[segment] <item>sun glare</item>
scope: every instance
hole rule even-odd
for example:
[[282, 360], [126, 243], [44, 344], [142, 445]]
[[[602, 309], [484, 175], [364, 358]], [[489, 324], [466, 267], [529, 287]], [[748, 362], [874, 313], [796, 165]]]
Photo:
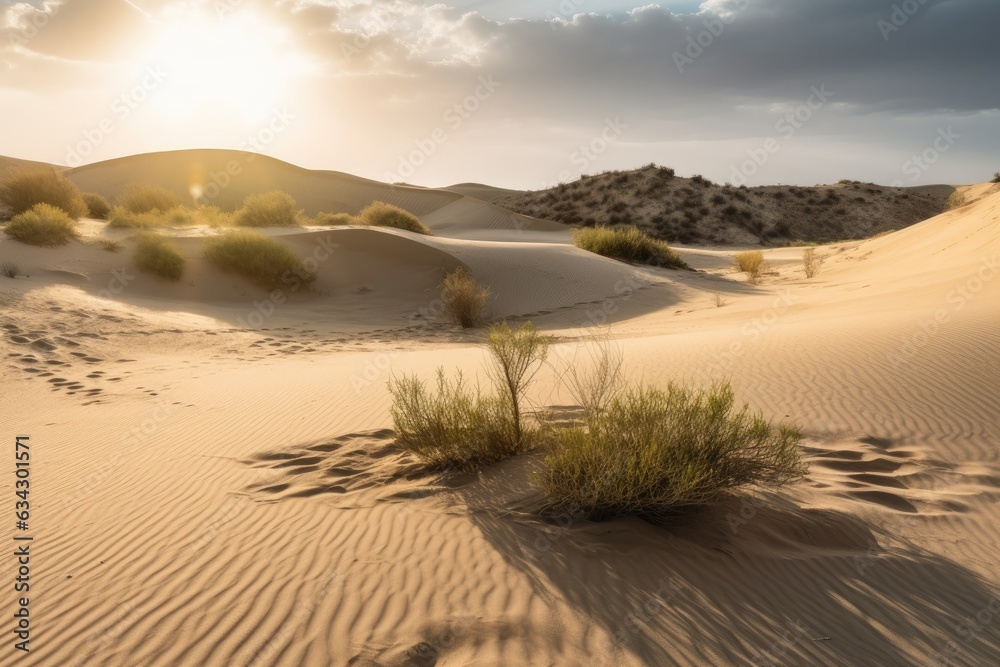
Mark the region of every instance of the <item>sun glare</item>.
[[147, 62], [165, 71], [165, 82], [154, 98], [162, 109], [179, 118], [214, 112], [235, 112], [249, 120], [267, 117], [281, 101], [287, 79], [295, 71], [294, 54], [282, 29], [267, 24], [252, 14], [221, 20], [202, 15], [173, 22], [166, 26], [162, 37], [149, 54]]

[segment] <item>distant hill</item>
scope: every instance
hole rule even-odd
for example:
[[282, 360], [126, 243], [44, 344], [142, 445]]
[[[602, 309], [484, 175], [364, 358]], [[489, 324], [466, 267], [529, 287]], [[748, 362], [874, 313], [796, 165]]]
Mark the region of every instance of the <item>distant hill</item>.
[[660, 239], [687, 244], [760, 244], [780, 245], [802, 241], [819, 242], [864, 238], [885, 231], [900, 229], [947, 211], [954, 188], [945, 185], [898, 189], [866, 183], [844, 181], [838, 184], [811, 187], [783, 186], [744, 187], [720, 186], [698, 176], [690, 178], [677, 177], [673, 169], [650, 165], [633, 171], [615, 171], [589, 176], [546, 190], [501, 194], [493, 199], [494, 203], [523, 214], [576, 226], [613, 225], [635, 225]]
[[83, 191], [100, 193], [111, 201], [126, 186], [133, 183], [153, 183], [173, 191], [184, 201], [218, 206], [225, 210], [236, 210], [248, 195], [275, 190], [284, 191], [293, 196], [307, 215], [314, 215], [320, 212], [355, 214], [373, 201], [380, 200], [399, 206], [419, 216], [433, 229], [564, 229], [560, 224], [519, 215], [491, 203], [446, 190], [379, 182], [339, 172], [305, 169], [261, 154], [219, 149], [197, 149], [143, 154], [103, 161], [67, 170], [66, 174]]

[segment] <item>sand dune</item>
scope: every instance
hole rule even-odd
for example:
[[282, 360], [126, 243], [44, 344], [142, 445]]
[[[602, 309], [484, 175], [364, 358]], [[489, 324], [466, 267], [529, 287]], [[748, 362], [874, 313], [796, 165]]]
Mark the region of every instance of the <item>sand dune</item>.
[[[40, 250], [0, 239], [0, 256], [39, 269], [29, 278], [0, 280], [4, 317], [3, 414], [16, 414], [38, 448], [37, 609], [40, 647], [23, 664], [52, 665], [730, 665], [989, 665], [1000, 655], [996, 502], [1000, 497], [1000, 267], [1000, 194], [983, 185], [977, 202], [881, 238], [818, 248], [826, 263], [818, 277], [805, 281], [795, 248], [767, 251], [774, 272], [755, 288], [729, 268], [729, 250], [681, 250], [700, 272], [647, 271], [572, 249], [565, 231], [525, 226], [459, 195], [398, 189], [446, 238], [370, 229], [267, 230], [306, 256], [324, 234], [338, 246], [321, 268], [318, 294], [293, 296], [257, 327], [237, 324], [263, 295], [197, 261], [198, 236], [180, 236], [194, 283], [168, 287], [140, 277], [109, 300], [96, 289], [126, 257], [81, 244]], [[655, 383], [730, 378], [742, 397], [774, 419], [790, 416], [803, 428], [809, 476], [783, 493], [738, 499], [667, 528], [629, 519], [606, 523], [539, 518], [530, 456], [446, 484], [422, 474], [392, 444], [385, 382], [392, 371], [429, 375], [441, 363], [476, 376], [484, 355], [476, 332], [460, 332], [435, 320], [432, 305], [441, 272], [461, 261], [496, 292], [495, 313], [528, 319], [559, 338], [533, 399], [572, 412], [571, 400], [554, 382], [560, 364], [582, 359], [586, 337], [608, 326], [621, 345], [633, 377]], [[298, 186], [321, 202], [356, 198], [303, 177]], [[81, 170], [73, 177], [95, 189], [104, 181]]]

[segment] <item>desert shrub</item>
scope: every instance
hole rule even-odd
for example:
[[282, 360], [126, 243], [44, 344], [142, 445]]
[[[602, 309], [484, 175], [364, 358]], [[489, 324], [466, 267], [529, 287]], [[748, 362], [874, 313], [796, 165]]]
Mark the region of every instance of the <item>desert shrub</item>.
[[182, 206], [182, 202], [175, 193], [161, 186], [145, 183], [137, 183], [126, 186], [115, 200], [116, 207], [120, 207], [126, 211], [138, 214], [154, 211], [167, 211]]
[[804, 248], [802, 257], [803, 261], [803, 266], [806, 278], [812, 278], [819, 273], [822, 263], [822, 259], [816, 255], [816, 249], [813, 247], [809, 247], [805, 249]]
[[203, 224], [212, 227], [226, 227], [234, 225], [234, 214], [225, 211], [214, 205], [199, 207], [196, 211], [196, 219], [199, 224]]
[[1000, 183], [1000, 172], [996, 172], [992, 181], [990, 182], [996, 183]]
[[475, 469], [530, 450], [538, 443], [539, 430], [536, 424], [529, 423], [525, 415], [526, 393], [547, 354], [549, 339], [535, 331], [530, 323], [514, 330], [504, 323], [491, 327], [488, 342], [491, 359], [489, 374], [493, 390], [490, 394], [467, 386], [460, 373], [454, 382], [446, 378], [443, 369], [438, 369], [437, 392], [429, 391], [425, 382], [413, 377], [392, 378], [389, 382], [392, 404], [391, 411], [398, 446], [415, 454], [433, 467], [444, 468]]
[[64, 245], [77, 236], [75, 221], [62, 209], [45, 203], [35, 204], [30, 210], [17, 215], [2, 228], [9, 237], [27, 244], [39, 246], [55, 246]]
[[132, 259], [134, 265], [141, 271], [155, 275], [175, 282], [181, 278], [186, 261], [179, 248], [163, 236], [150, 232], [143, 232], [132, 237], [137, 246]]
[[0, 203], [8, 207], [15, 216], [31, 210], [38, 204], [44, 204], [60, 209], [72, 218], [80, 218], [87, 214], [87, 206], [78, 188], [60, 172], [50, 168], [15, 168], [6, 172], [0, 183]]
[[222, 269], [243, 275], [260, 286], [269, 289], [285, 286], [297, 287], [301, 284], [310, 284], [317, 279], [316, 272], [308, 267], [303, 261], [284, 245], [257, 232], [246, 230], [231, 230], [218, 236], [206, 238], [203, 244], [203, 256]]
[[96, 193], [90, 193], [88, 192], [81, 195], [88, 210], [88, 217], [101, 220], [106, 220], [111, 210], [111, 206], [104, 197]]
[[302, 215], [294, 198], [286, 193], [279, 191], [270, 192], [252, 195], [245, 199], [242, 206], [235, 214], [235, 225], [242, 227], [293, 227], [299, 225]]
[[447, 315], [464, 329], [476, 327], [481, 321], [490, 295], [489, 289], [479, 285], [468, 269], [464, 267], [459, 267], [446, 275], [442, 284], [442, 299]]
[[0, 274], [8, 278], [13, 279], [17, 278], [21, 273], [20, 266], [15, 263], [10, 263], [6, 262], [0, 265]]
[[101, 238], [97, 240], [99, 244], [104, 250], [111, 252], [116, 252], [120, 250], [122, 246], [120, 242], [116, 240], [105, 238]]
[[733, 259], [734, 265], [738, 271], [746, 273], [751, 284], [757, 284], [762, 276], [766, 268], [766, 263], [762, 251], [746, 251], [735, 254]]
[[669, 246], [666, 242], [652, 238], [635, 227], [622, 228], [594, 227], [574, 230], [573, 235], [574, 244], [581, 249], [622, 261], [640, 264], [648, 264], [673, 269], [685, 269], [689, 267]]
[[607, 409], [587, 416], [584, 426], [555, 432], [542, 479], [544, 490], [554, 510], [576, 509], [595, 521], [630, 515], [659, 519], [714, 501], [734, 490], [753, 485], [778, 486], [805, 473], [797, 446], [801, 436], [794, 428], [780, 424], [776, 429], [758, 413], [752, 413], [747, 406], [736, 410], [733, 391], [728, 384], [718, 384], [707, 390], [690, 390], [671, 384], [664, 390], [646, 386], [623, 391], [612, 399]]
[[163, 211], [157, 209], [141, 213], [134, 213], [122, 207], [115, 206], [108, 216], [108, 228], [141, 229], [153, 229], [158, 227], [204, 225], [213, 227], [228, 226], [233, 225], [233, 214], [227, 213], [214, 206], [209, 206], [196, 209], [180, 206]]
[[391, 227], [421, 234], [431, 234], [430, 230], [414, 215], [399, 207], [380, 201], [375, 201], [360, 211], [357, 217], [364, 225]]
[[330, 213], [320, 212], [314, 217], [313, 224], [330, 226], [347, 225], [355, 225], [360, 224], [358, 219], [347, 213]]

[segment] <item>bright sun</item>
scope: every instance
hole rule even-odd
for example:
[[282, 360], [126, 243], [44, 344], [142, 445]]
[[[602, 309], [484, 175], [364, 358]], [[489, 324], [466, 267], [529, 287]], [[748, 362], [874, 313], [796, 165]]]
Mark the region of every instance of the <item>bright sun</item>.
[[221, 20], [205, 15], [186, 18], [166, 25], [162, 37], [149, 54], [147, 62], [160, 67], [167, 73], [165, 81], [155, 95], [156, 104], [175, 117], [192, 117], [208, 112], [237, 113], [250, 121], [269, 116], [281, 101], [287, 79], [295, 70], [294, 56], [285, 32], [278, 28], [267, 24], [250, 13]]

